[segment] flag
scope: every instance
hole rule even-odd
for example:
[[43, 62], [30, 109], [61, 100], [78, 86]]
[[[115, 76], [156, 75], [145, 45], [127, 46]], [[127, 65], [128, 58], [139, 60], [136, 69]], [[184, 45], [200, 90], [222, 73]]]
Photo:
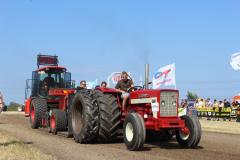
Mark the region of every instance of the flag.
[[98, 79], [94, 80], [96, 81], [90, 81], [86, 82], [87, 89], [91, 89], [95, 88], [98, 84]]
[[238, 52], [234, 54], [231, 56], [230, 64], [234, 70], [240, 70], [240, 52]]
[[175, 65], [174, 63], [169, 65], [168, 65], [157, 70], [157, 72], [155, 72], [152, 82], [153, 82], [153, 89], [165, 88], [169, 86], [174, 86], [172, 87], [176, 88], [176, 84], [175, 71]]

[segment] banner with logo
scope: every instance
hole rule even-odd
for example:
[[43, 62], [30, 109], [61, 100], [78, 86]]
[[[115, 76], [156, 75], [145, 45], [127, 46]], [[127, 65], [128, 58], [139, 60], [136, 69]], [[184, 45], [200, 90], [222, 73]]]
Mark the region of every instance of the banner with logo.
[[[119, 81], [121, 80], [121, 73], [123, 72], [114, 72], [110, 74], [107, 79], [108, 86], [114, 88], [115, 86], [118, 82]], [[130, 75], [130, 73], [128, 72], [129, 77]]]
[[240, 70], [240, 52], [236, 53], [231, 56], [230, 64], [234, 70]]
[[171, 86], [175, 88], [176, 88], [176, 84], [175, 71], [175, 63], [168, 65], [157, 70], [157, 72], [155, 72], [152, 82], [153, 84], [153, 89], [157, 89], [164, 88]]

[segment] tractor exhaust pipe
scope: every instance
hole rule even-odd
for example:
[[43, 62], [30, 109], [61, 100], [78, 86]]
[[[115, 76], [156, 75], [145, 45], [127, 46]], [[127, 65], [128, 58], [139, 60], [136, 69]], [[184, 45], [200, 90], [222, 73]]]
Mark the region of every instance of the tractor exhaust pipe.
[[149, 89], [149, 64], [145, 64], [145, 89]]

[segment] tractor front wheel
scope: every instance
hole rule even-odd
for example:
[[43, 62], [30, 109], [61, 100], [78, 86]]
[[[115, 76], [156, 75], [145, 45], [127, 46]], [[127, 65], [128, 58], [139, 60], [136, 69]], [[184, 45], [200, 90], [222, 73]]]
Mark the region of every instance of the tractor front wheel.
[[181, 128], [176, 131], [176, 138], [179, 144], [180, 145], [184, 147], [190, 148], [194, 148], [197, 147], [199, 142], [200, 142], [201, 136], [201, 126], [197, 117], [195, 116], [183, 116], [182, 119], [185, 120], [185, 127]]
[[39, 128], [41, 125], [43, 115], [46, 113], [47, 109], [47, 103], [45, 99], [37, 98], [35, 99], [33, 99], [31, 103], [30, 110], [30, 123], [32, 128], [35, 129]]
[[129, 113], [127, 117], [124, 122], [124, 126], [123, 131], [124, 129], [124, 134], [123, 136], [125, 144], [128, 150], [133, 151], [138, 150], [142, 148], [144, 144], [146, 136], [146, 130], [144, 122], [141, 116], [137, 113]]

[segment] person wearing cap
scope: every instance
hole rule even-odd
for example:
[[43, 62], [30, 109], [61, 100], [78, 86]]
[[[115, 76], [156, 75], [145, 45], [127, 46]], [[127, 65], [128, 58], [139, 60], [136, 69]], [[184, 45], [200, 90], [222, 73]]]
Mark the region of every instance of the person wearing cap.
[[130, 89], [134, 87], [134, 84], [131, 78], [127, 73], [128, 72], [123, 71], [121, 74], [121, 80], [119, 81], [118, 82], [115, 87], [116, 89], [122, 93], [121, 98], [123, 99], [122, 106], [125, 109], [127, 101], [130, 95], [128, 92], [129, 90]]

